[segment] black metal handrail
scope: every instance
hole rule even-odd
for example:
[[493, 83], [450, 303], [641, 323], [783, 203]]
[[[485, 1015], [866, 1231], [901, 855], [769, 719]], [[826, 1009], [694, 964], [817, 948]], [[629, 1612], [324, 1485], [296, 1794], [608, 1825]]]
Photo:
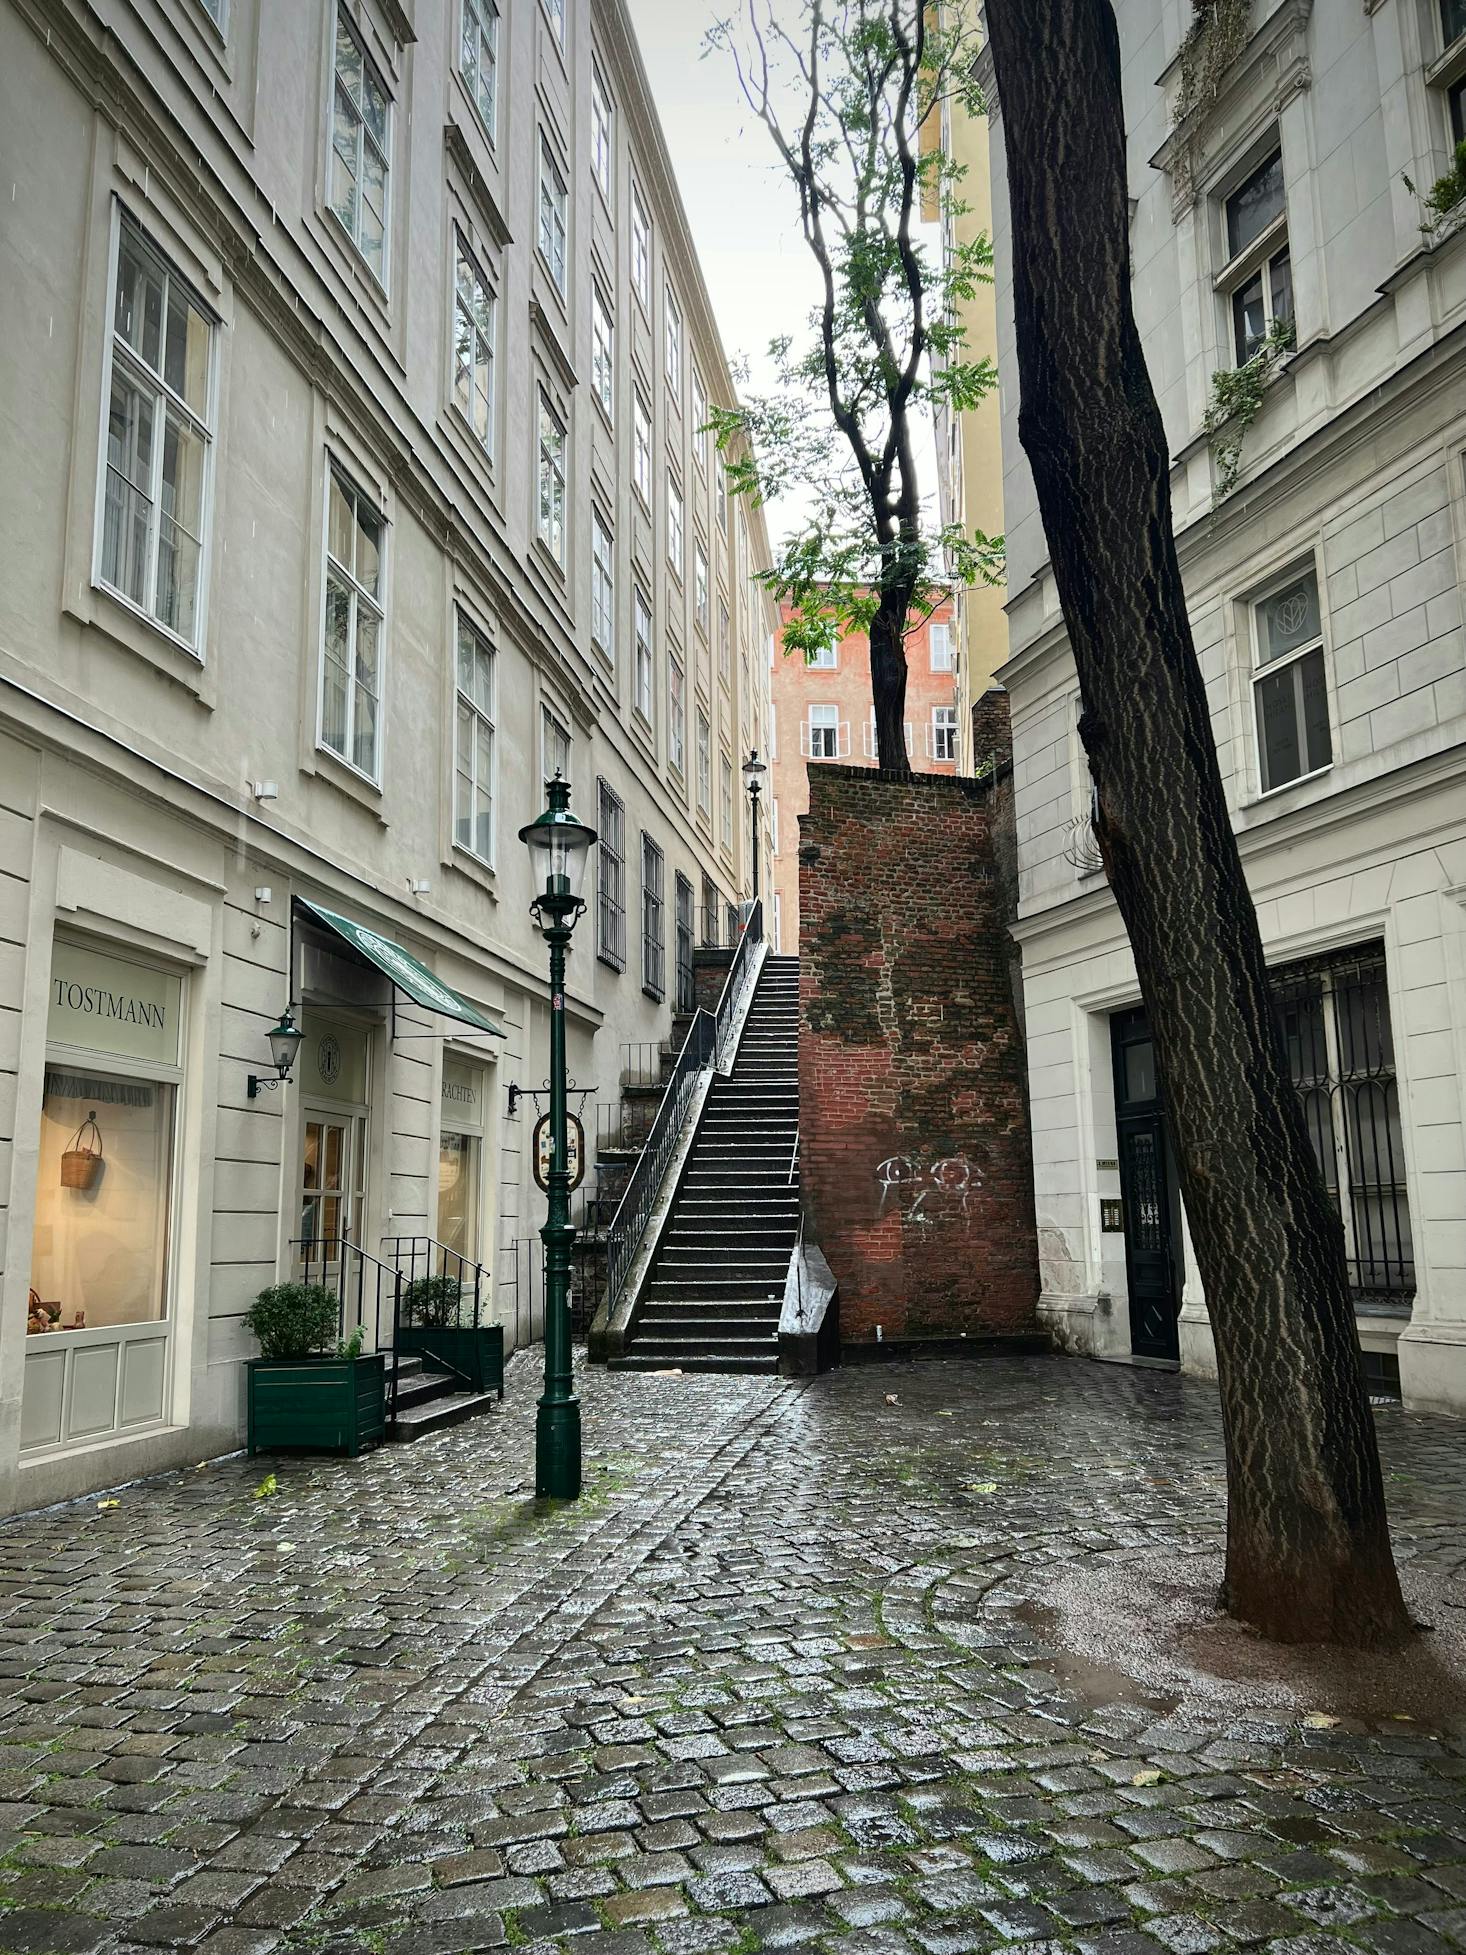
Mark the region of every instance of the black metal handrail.
[[[382, 1248], [405, 1279], [405, 1293], [421, 1278], [442, 1276], [458, 1282], [460, 1289], [459, 1313], [456, 1320], [458, 1327], [466, 1329], [461, 1312], [463, 1296], [472, 1288], [472, 1329], [480, 1328], [486, 1272], [481, 1264], [427, 1235], [382, 1237]], [[407, 1297], [407, 1308], [410, 1325], [413, 1307], [412, 1299]]]
[[731, 1069], [736, 1028], [740, 1021], [747, 994], [756, 980], [758, 965], [756, 952], [763, 939], [762, 899], [752, 903], [724, 983], [715, 1014], [716, 1063], [719, 1071], [725, 1073]]
[[680, 1135], [695, 1085], [703, 1072], [712, 1064], [716, 1050], [716, 1027], [713, 1015], [700, 1008], [694, 1015], [641, 1154], [624, 1191], [607, 1235], [608, 1292], [613, 1306], [618, 1301], [646, 1229], [660, 1187]]
[[[365, 1339], [370, 1331], [372, 1348], [387, 1355], [387, 1424], [395, 1425], [398, 1387], [398, 1336], [400, 1328], [403, 1279], [400, 1270], [389, 1266], [343, 1234], [335, 1237], [305, 1237], [294, 1239], [290, 1245], [304, 1281], [335, 1289], [338, 1299], [338, 1335], [344, 1341], [359, 1328]], [[384, 1304], [390, 1304], [390, 1341], [383, 1337]]]

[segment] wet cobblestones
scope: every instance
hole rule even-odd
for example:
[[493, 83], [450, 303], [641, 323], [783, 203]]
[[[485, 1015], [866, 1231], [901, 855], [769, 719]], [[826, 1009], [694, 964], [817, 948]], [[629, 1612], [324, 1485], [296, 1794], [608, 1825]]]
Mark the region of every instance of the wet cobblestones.
[[[1148, 1681], [1098, 1702], [1074, 1695], [1052, 1650], [994, 1601], [1025, 1572], [1054, 1562], [1212, 1544], [1223, 1520], [1220, 1444], [1211, 1391], [1164, 1374], [1037, 1359], [850, 1370], [802, 1387], [764, 1379], [586, 1375], [587, 1495], [576, 1509], [543, 1515], [527, 1497], [536, 1380], [517, 1364], [504, 1411], [421, 1444], [351, 1462], [273, 1461], [277, 1492], [256, 1498], [266, 1466], [237, 1459], [0, 1525], [0, 1952], [123, 1955], [189, 1947], [215, 1955], [446, 1955], [499, 1947], [587, 1955], [750, 1955], [756, 1947], [862, 1955], [965, 1955], [1014, 1945], [1022, 1955], [1195, 1955], [1256, 1947], [1278, 1955], [1460, 1955], [1466, 1948], [1466, 1721], [1307, 1720], [1260, 1707], [1167, 1710]], [[1462, 1427], [1388, 1410], [1380, 1421], [1400, 1556], [1461, 1583], [1466, 1554]]]

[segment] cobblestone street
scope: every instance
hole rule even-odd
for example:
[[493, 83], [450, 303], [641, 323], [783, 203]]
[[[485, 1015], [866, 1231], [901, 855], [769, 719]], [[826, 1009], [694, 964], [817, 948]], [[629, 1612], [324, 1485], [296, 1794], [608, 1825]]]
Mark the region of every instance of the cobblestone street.
[[[236, 1459], [0, 1525], [0, 1951], [107, 1951], [194, 1947], [219, 1955], [305, 1950], [402, 1955], [567, 1943], [579, 1955], [695, 1955], [819, 1944], [847, 1955], [959, 1955], [1008, 1943], [1094, 1955], [1195, 1955], [1241, 1943], [1297, 1954], [1449, 1955], [1466, 1947], [1466, 1717], [1427, 1722], [1176, 1701], [1162, 1677], [1084, 1687], [1004, 1594], [1038, 1568], [1215, 1549], [1224, 1511], [1213, 1392], [1165, 1373], [1038, 1358], [845, 1370], [804, 1386], [759, 1378], [586, 1374], [587, 1495], [575, 1510], [538, 1514], [528, 1496], [536, 1378], [518, 1361], [503, 1413], [357, 1462]], [[1461, 1583], [1466, 1552], [1466, 1479], [1460, 1425], [1385, 1409], [1378, 1414], [1401, 1564]]]

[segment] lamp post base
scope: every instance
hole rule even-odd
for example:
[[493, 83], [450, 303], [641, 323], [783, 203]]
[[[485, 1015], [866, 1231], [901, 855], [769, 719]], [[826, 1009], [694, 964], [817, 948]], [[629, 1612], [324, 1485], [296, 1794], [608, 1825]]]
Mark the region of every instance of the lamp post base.
[[536, 1428], [536, 1498], [577, 1499], [581, 1491], [581, 1421], [578, 1398], [552, 1401], [543, 1398], [538, 1402]]

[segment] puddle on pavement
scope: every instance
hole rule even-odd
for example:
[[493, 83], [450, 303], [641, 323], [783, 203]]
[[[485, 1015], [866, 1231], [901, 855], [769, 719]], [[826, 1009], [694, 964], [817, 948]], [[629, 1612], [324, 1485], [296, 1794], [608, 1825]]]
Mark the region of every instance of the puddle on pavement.
[[1005, 1612], [1035, 1631], [1046, 1645], [1043, 1655], [1031, 1665], [1052, 1674], [1072, 1694], [1089, 1707], [1098, 1708], [1119, 1704], [1133, 1704], [1167, 1714], [1179, 1705], [1181, 1696], [1149, 1689], [1123, 1671], [1097, 1659], [1057, 1647], [1063, 1629], [1060, 1611], [1033, 1600], [1024, 1600]]

